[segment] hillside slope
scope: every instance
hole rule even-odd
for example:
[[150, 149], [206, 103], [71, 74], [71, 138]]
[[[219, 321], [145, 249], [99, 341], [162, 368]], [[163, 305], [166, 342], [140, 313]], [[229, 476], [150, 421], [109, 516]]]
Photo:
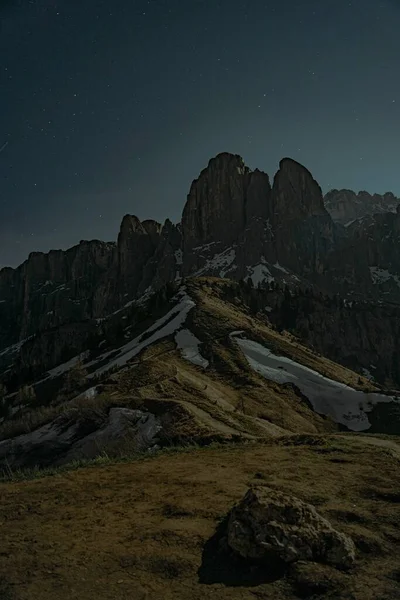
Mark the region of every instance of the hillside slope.
[[[105, 339], [96, 350], [78, 355], [37, 378], [31, 388], [35, 390], [35, 398], [17, 392], [6, 397], [5, 415], [0, 426], [0, 463], [4, 470], [25, 467], [59, 465], [94, 457], [104, 452], [116, 454], [190, 443], [207, 444], [216, 439], [267, 439], [285, 434], [302, 433], [311, 434], [344, 430], [382, 432], [400, 430], [400, 420], [393, 418], [400, 403], [396, 393], [384, 393], [368, 379], [326, 358], [302, 344], [299, 339], [286, 331], [278, 332], [264, 312], [254, 314], [238, 296], [226, 301], [227, 289], [232, 290], [231, 282], [210, 278], [190, 279], [157, 309], [158, 319], [147, 313], [142, 321], [125, 327], [122, 338], [107, 346]], [[127, 315], [120, 312], [119, 319], [125, 324]]]

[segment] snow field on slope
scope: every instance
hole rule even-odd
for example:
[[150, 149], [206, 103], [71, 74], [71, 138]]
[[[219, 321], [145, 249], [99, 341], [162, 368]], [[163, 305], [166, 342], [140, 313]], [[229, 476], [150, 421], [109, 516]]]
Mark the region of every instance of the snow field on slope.
[[[116, 366], [121, 367], [147, 347], [155, 342], [172, 334], [182, 327], [190, 310], [195, 306], [194, 301], [188, 296], [186, 292], [182, 291], [179, 293], [180, 297], [179, 302], [167, 313], [159, 319], [144, 332], [117, 350], [118, 355], [109, 362], [90, 374], [88, 378], [92, 378]], [[96, 362], [102, 361], [110, 355], [115, 353], [115, 349], [99, 357]], [[149, 333], [153, 334], [143, 340]]]
[[281, 384], [288, 383], [294, 383], [310, 401], [316, 412], [330, 417], [336, 422], [344, 425], [354, 431], [367, 431], [371, 426], [367, 415], [377, 403], [394, 401], [398, 402], [397, 398], [376, 393], [365, 393], [354, 389], [342, 383], [332, 380], [309, 368], [286, 357], [273, 354], [269, 349], [256, 342], [246, 339], [235, 338], [244, 354], [250, 366], [258, 373], [268, 379]]

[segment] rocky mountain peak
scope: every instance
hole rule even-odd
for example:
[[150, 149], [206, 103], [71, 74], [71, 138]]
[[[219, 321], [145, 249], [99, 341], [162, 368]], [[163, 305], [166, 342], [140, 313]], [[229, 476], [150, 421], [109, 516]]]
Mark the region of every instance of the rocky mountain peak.
[[387, 201], [399, 202], [399, 199], [391, 192], [386, 192], [382, 195], [386, 202]]
[[[243, 158], [240, 155], [227, 152], [221, 152], [214, 157], [210, 159], [208, 165], [207, 169], [216, 167], [219, 168], [225, 168], [230, 165], [234, 167], [239, 167], [246, 168]], [[202, 170], [205, 171], [206, 169]]]
[[161, 225], [155, 221], [151, 220], [147, 220], [142, 222], [135, 216], [131, 215], [125, 215], [122, 221], [117, 246], [118, 250], [115, 260], [116, 271], [115, 276], [119, 282], [118, 286], [122, 295], [135, 295], [140, 284], [142, 277], [143, 269], [147, 261], [151, 258], [155, 251], [160, 238], [161, 230]]
[[250, 171], [244, 164], [243, 159], [238, 155], [222, 153], [209, 161], [208, 165], [192, 183], [182, 215], [182, 228], [184, 249], [188, 251], [197, 246], [221, 239], [227, 244], [232, 243], [243, 229], [245, 221], [245, 192]]
[[162, 225], [158, 222], [154, 220], [150, 219], [146, 219], [142, 223], [143, 228], [148, 235], [149, 235], [155, 245], [158, 241], [162, 232]]
[[121, 236], [128, 235], [132, 233], [146, 233], [142, 223], [139, 218], [134, 215], [126, 214], [123, 218], [121, 223], [119, 235]]
[[290, 158], [283, 158], [279, 164], [279, 169], [275, 176], [272, 191], [274, 208], [285, 220], [314, 215], [324, 215], [326, 212], [324, 205], [322, 192], [320, 187], [310, 172], [302, 165], [296, 161]]

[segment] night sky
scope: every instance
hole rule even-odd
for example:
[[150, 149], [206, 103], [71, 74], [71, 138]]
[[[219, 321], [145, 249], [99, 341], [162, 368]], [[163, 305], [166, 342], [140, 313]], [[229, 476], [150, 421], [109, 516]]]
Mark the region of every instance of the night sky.
[[18, 265], [32, 251], [67, 247], [85, 239], [115, 240], [122, 215], [129, 213], [162, 221], [167, 217], [178, 222], [192, 180], [217, 152], [227, 151], [240, 154], [251, 168], [259, 167], [273, 177], [282, 156], [290, 156], [308, 167], [326, 192], [332, 187], [379, 192], [391, 191], [400, 196], [400, 43], [400, 0], [29, 0], [0, 0], [0, 265]]

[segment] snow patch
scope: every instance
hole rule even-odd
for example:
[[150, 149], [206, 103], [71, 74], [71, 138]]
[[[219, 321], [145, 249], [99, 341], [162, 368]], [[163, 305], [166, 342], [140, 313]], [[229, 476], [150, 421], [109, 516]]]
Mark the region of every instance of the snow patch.
[[365, 377], [372, 382], [376, 381], [375, 380], [372, 374], [367, 368], [363, 368], [362, 371], [362, 373], [364, 376]]
[[0, 352], [0, 357], [5, 355], [8, 354], [15, 354], [20, 351], [21, 348], [24, 343], [31, 338], [27, 338], [23, 340], [4, 349]]
[[48, 371], [50, 377], [54, 378], [72, 369], [79, 361], [83, 360], [87, 357], [89, 353], [85, 352], [76, 356], [72, 358], [68, 361]]
[[219, 270], [219, 277], [224, 278], [226, 274], [236, 268], [233, 264], [235, 260], [236, 256], [236, 252], [233, 247], [227, 249], [220, 253], [214, 255], [211, 259], [207, 260], [205, 265], [195, 273], [199, 276], [210, 271], [214, 271]]
[[[123, 346], [118, 351], [118, 355], [108, 363], [89, 375], [88, 378], [92, 378], [116, 366], [120, 367], [124, 365], [135, 356], [140, 353], [143, 349], [157, 341], [174, 333], [183, 325], [189, 312], [195, 306], [194, 302], [183, 289], [179, 294], [180, 298], [179, 302], [165, 315], [159, 319], [143, 333]], [[96, 362], [102, 361], [112, 354], [116, 354], [114, 349], [99, 357]]]
[[179, 249], [175, 251], [175, 256], [176, 264], [178, 265], [182, 265], [183, 261], [183, 253], [181, 249]]
[[99, 393], [97, 387], [95, 386], [90, 388], [89, 388], [75, 398], [73, 399], [86, 399], [86, 400], [95, 398]]
[[187, 360], [196, 365], [206, 368], [209, 366], [208, 360], [203, 357], [200, 352], [199, 349], [201, 342], [194, 334], [187, 329], [182, 329], [176, 333], [175, 338], [178, 347], [181, 351], [182, 356]]
[[371, 426], [367, 415], [378, 402], [399, 402], [398, 398], [375, 393], [365, 393], [354, 389], [344, 384], [330, 379], [313, 370], [286, 357], [273, 354], [270, 350], [258, 343], [250, 340], [236, 338], [238, 343], [251, 367], [266, 378], [281, 384], [288, 383], [293, 383], [307, 396], [316, 412], [331, 417], [335, 422], [343, 424], [353, 431], [361, 431], [368, 430]]
[[67, 284], [61, 284], [53, 290], [49, 295], [53, 295], [57, 293], [57, 292], [64, 291], [70, 291], [70, 288], [67, 288]]
[[212, 246], [216, 244], [216, 242], [211, 242], [209, 243], [194, 247], [193, 250], [197, 251], [204, 250], [209, 250], [211, 246]]
[[244, 333], [244, 330], [236, 330], [238, 331], [234, 331], [229, 334], [229, 337], [235, 337], [239, 335]]
[[262, 256], [262, 261], [261, 263], [248, 268], [249, 276], [245, 279], [251, 279], [255, 287], [260, 283], [266, 282], [269, 283], [275, 280], [267, 266], [265, 259]]
[[372, 281], [374, 285], [376, 284], [378, 285], [386, 282], [392, 280], [400, 287], [400, 280], [399, 276], [391, 274], [387, 269], [382, 269], [378, 267], [369, 267]]

